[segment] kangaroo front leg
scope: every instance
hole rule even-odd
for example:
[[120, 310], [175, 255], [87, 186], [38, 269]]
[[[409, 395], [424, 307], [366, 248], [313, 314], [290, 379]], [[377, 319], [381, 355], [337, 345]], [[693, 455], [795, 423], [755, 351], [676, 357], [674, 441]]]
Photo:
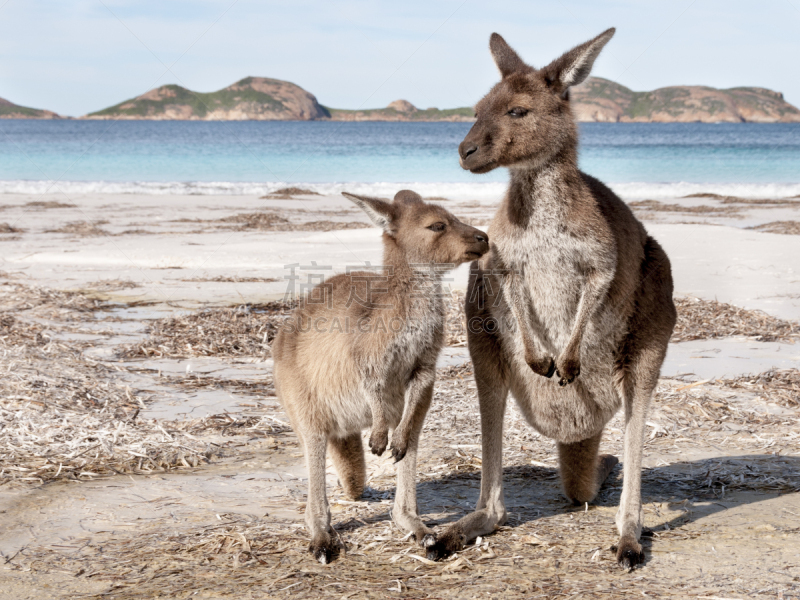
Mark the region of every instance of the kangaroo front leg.
[[554, 358], [549, 355], [538, 341], [536, 336], [532, 329], [532, 316], [529, 304], [529, 292], [517, 273], [506, 274], [502, 281], [503, 294], [517, 323], [523, 341], [525, 362], [535, 373], [548, 378], [552, 377], [556, 369]]
[[[413, 411], [407, 408], [400, 425], [393, 434], [392, 449], [394, 456], [396, 447], [395, 442], [403, 443], [402, 456], [398, 460], [402, 460], [397, 467], [397, 484], [394, 507], [392, 513], [393, 520], [402, 530], [413, 533], [417, 541], [424, 545], [429, 545], [436, 541], [433, 531], [424, 524], [418, 514], [416, 490], [417, 462], [417, 453], [420, 436], [425, 417], [431, 403], [433, 391], [433, 377], [423, 377], [424, 387], [414, 386], [409, 391], [414, 388], [413, 401]], [[397, 441], [399, 429], [400, 437]]]
[[435, 364], [420, 367], [416, 370], [407, 387], [403, 414], [400, 422], [393, 432], [390, 450], [396, 462], [403, 460], [407, 453], [411, 435], [417, 425], [421, 427], [430, 405], [435, 377]]
[[588, 277], [583, 289], [576, 313], [575, 321], [566, 347], [556, 361], [555, 369], [559, 379], [559, 385], [564, 386], [573, 382], [580, 373], [580, 350], [583, 337], [587, 324], [604, 298], [615, 273], [613, 269], [595, 270]]
[[475, 373], [481, 414], [482, 456], [481, 491], [475, 511], [464, 517], [446, 529], [434, 544], [427, 548], [427, 557], [431, 560], [438, 560], [462, 549], [468, 541], [480, 535], [491, 533], [507, 519], [503, 496], [502, 446], [503, 440], [503, 422], [508, 390], [508, 385], [495, 370], [494, 376], [479, 373], [481, 361], [475, 360]]
[[330, 523], [330, 512], [326, 494], [326, 451], [327, 441], [326, 436], [317, 434], [305, 434], [303, 438], [309, 481], [309, 488], [305, 514], [305, 522], [311, 537], [309, 548], [315, 559], [324, 564], [329, 563], [337, 552], [338, 548], [333, 539]]
[[383, 387], [376, 385], [371, 387], [367, 391], [368, 400], [372, 416], [372, 426], [369, 441], [369, 446], [372, 453], [378, 456], [382, 455], [388, 444], [388, 436], [389, 428], [385, 417], [384, 408]]

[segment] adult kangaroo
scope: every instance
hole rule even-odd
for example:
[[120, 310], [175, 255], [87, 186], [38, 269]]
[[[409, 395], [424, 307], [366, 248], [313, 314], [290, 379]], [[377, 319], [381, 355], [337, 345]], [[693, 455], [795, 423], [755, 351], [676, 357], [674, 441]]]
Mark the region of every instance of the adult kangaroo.
[[472, 266], [466, 304], [469, 349], [474, 366], [482, 423], [482, 480], [477, 510], [451, 525], [428, 550], [428, 558], [437, 559], [461, 549], [468, 540], [491, 532], [507, 519], [503, 496], [502, 465], [503, 419], [509, 390], [531, 427], [557, 441], [561, 479], [565, 494], [576, 503], [590, 502], [618, 461], [614, 456], [597, 454], [605, 423], [624, 405], [625, 423], [623, 489], [616, 521], [620, 536], [616, 555], [619, 563], [629, 569], [642, 561], [641, 461], [646, 415], [676, 318], [670, 263], [664, 251], [612, 190], [577, 168], [577, 127], [570, 108], [569, 88], [585, 80], [597, 56], [616, 31], [612, 28], [561, 56], [541, 70], [527, 65], [499, 34], [491, 34], [490, 50], [503, 78], [476, 106], [476, 122], [459, 147], [462, 168], [482, 174], [499, 167], [510, 168], [509, 189], [490, 226], [491, 251]]

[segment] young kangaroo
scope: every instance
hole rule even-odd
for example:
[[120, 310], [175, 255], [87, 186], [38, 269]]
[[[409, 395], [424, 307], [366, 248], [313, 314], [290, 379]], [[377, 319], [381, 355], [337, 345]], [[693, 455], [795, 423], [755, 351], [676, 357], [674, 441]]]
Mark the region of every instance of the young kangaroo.
[[566, 496], [577, 503], [591, 502], [618, 459], [597, 453], [603, 429], [622, 405], [625, 414], [624, 485], [616, 520], [620, 536], [616, 558], [627, 569], [644, 560], [641, 547], [641, 464], [646, 415], [676, 318], [670, 263], [665, 253], [617, 196], [602, 183], [577, 169], [577, 128], [570, 109], [569, 87], [586, 79], [595, 59], [616, 30], [610, 29], [538, 70], [524, 63], [500, 35], [492, 34], [489, 47], [503, 79], [476, 105], [476, 122], [459, 147], [462, 168], [483, 174], [498, 167], [509, 167], [511, 185], [489, 228], [493, 250], [473, 266], [467, 297], [468, 341], [474, 367], [482, 421], [482, 483], [476, 510], [448, 528], [428, 550], [428, 558], [439, 558], [462, 548], [465, 541], [490, 532], [506, 520], [502, 486], [502, 427], [507, 395], [510, 390], [527, 421], [539, 432], [557, 441], [561, 480]]
[[279, 332], [272, 347], [276, 392], [303, 446], [309, 474], [309, 490], [305, 518], [311, 538], [309, 550], [322, 564], [328, 563], [336, 552], [325, 488], [326, 446], [330, 452], [343, 489], [353, 499], [361, 497], [365, 484], [365, 462], [360, 431], [371, 426], [370, 449], [379, 456], [387, 448], [389, 428], [393, 428], [391, 453], [399, 463], [393, 520], [402, 530], [413, 533], [419, 543], [428, 545], [436, 541], [431, 529], [424, 525], [417, 512], [415, 479], [417, 446], [422, 425], [431, 402], [437, 357], [443, 345], [444, 308], [440, 282], [445, 271], [483, 256], [489, 249], [487, 234], [464, 224], [443, 208], [423, 202], [418, 194], [404, 189], [391, 202], [344, 193], [383, 229], [384, 273], [356, 272], [338, 275], [316, 287]]

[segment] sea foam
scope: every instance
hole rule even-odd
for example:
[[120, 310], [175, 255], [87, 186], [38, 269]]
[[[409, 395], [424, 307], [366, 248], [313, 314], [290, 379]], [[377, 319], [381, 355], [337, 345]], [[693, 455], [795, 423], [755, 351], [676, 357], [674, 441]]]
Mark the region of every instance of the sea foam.
[[[400, 189], [412, 189], [427, 197], [441, 197], [456, 200], [499, 200], [504, 195], [507, 184], [502, 182], [378, 182], [374, 183], [356, 182], [315, 183], [279, 182], [144, 182], [0, 180], [0, 194], [64, 194], [68, 196], [83, 194], [203, 195], [248, 196], [255, 195], [262, 196], [287, 187], [300, 187], [325, 195], [332, 195], [346, 191], [357, 194], [391, 197]], [[750, 198], [782, 198], [800, 196], [800, 183], [699, 183], [679, 182], [665, 183], [635, 182], [617, 183], [609, 182], [609, 186], [625, 200], [678, 198], [692, 194], [709, 193]]]

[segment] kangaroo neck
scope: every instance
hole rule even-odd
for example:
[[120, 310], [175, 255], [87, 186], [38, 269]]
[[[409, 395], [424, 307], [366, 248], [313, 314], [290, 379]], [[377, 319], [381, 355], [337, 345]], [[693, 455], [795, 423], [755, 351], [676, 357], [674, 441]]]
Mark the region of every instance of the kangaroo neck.
[[549, 160], [539, 164], [528, 164], [511, 167], [508, 194], [508, 215], [511, 222], [523, 227], [527, 226], [533, 213], [539, 210], [547, 210], [552, 218], [556, 217], [567, 208], [576, 188], [582, 186], [582, 179], [577, 164], [575, 148], [571, 146], [563, 149]]
[[415, 263], [409, 262], [407, 255], [397, 244], [395, 240], [384, 236], [384, 270], [388, 280], [388, 289], [390, 294], [397, 298], [408, 298], [412, 300], [430, 300], [440, 297], [441, 283], [445, 270], [444, 266], [431, 263]]

